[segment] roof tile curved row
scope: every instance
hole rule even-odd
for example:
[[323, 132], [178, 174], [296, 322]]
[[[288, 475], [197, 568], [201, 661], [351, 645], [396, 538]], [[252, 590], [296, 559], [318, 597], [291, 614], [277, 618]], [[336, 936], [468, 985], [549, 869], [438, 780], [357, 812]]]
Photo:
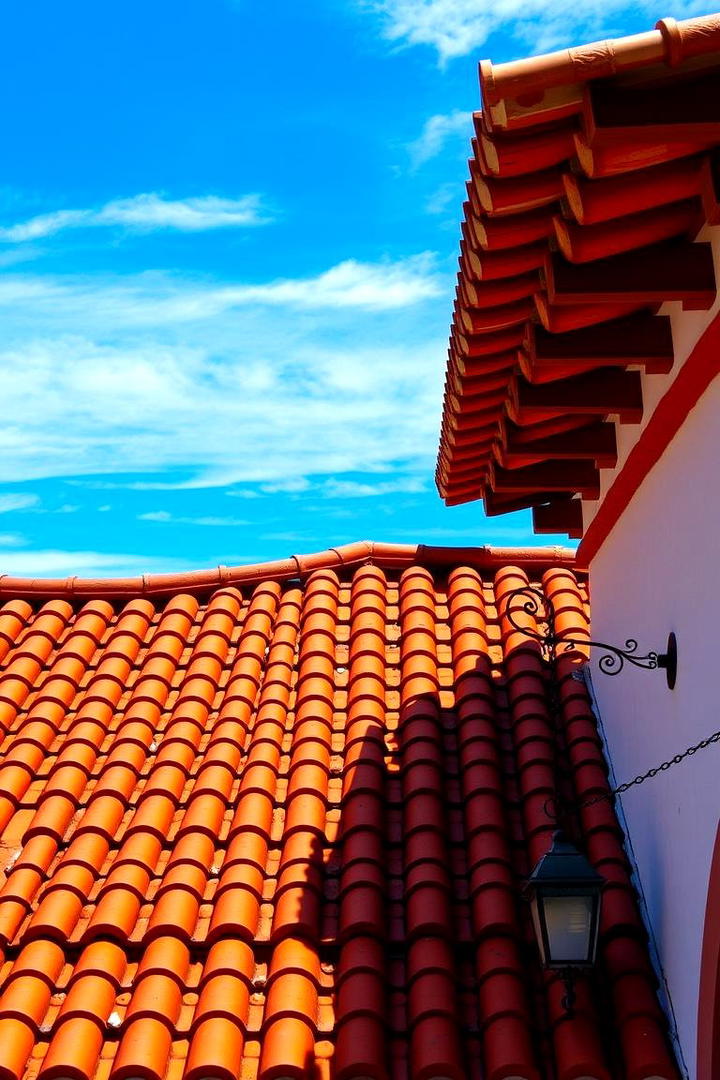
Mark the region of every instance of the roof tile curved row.
[[65, 600], [9, 600], [0, 610], [0, 851], [4, 855], [0, 897], [0, 1080], [238, 1080], [471, 1077], [477, 1080], [677, 1077], [617, 820], [609, 802], [569, 813], [566, 825], [607, 880], [598, 970], [580, 980], [576, 1014], [564, 1015], [562, 980], [541, 971], [521, 887], [555, 828], [545, 805], [559, 794], [570, 808], [607, 789], [607, 768], [584, 685], [572, 677], [582, 655], [566, 654], [549, 668], [534, 641], [511, 625], [506, 613], [508, 592], [538, 577], [560, 614], [558, 627], [575, 636], [587, 631], [586, 583], [567, 565], [500, 564], [480, 548], [474, 561], [383, 567], [375, 563], [314, 569], [302, 583], [261, 576], [251, 585], [149, 598]]

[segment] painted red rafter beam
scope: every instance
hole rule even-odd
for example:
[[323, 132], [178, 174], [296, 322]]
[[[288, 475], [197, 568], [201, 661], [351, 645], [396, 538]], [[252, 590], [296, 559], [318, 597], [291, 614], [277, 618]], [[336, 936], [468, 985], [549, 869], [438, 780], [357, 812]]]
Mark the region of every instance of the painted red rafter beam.
[[659, 76], [634, 85], [600, 81], [587, 84], [583, 93], [582, 115], [584, 131], [591, 146], [630, 141], [673, 139], [697, 141], [699, 147], [720, 141], [720, 74], [714, 66], [711, 70], [702, 71], [679, 80], [666, 70]]
[[519, 378], [515, 392], [507, 404], [508, 414], [513, 421], [521, 425], [551, 419], [558, 414], [575, 414], [589, 416], [605, 416], [616, 413], [621, 423], [639, 423], [642, 418], [643, 406], [640, 374], [636, 372], [627, 372], [622, 369], [604, 369], [570, 378], [542, 384], [530, 384]]
[[582, 505], [580, 499], [568, 499], [566, 500], [557, 500], [550, 503], [534, 507], [532, 513], [534, 531], [539, 534], [546, 534], [567, 533], [570, 538], [581, 538], [583, 531], [583, 524]]
[[705, 310], [711, 307], [716, 295], [716, 288], [711, 244], [707, 243], [693, 243], [681, 241], [655, 245], [580, 265], [571, 264], [560, 255], [549, 253], [544, 264], [548, 298], [551, 304], [574, 305], [613, 303], [620, 301], [630, 304], [647, 305], [660, 304], [668, 300], [680, 300], [686, 310]]
[[580, 493], [584, 498], [595, 499], [599, 497], [599, 472], [592, 461], [575, 460], [571, 461], [548, 460], [544, 462], [516, 469], [505, 469], [491, 466], [489, 473], [489, 482], [496, 494], [509, 494], [543, 492], [565, 492], [573, 494]]
[[532, 370], [550, 374], [556, 365], [571, 364], [590, 369], [600, 366], [616, 366], [641, 365], [648, 374], [666, 373], [671, 370], [674, 358], [671, 326], [669, 317], [640, 312], [626, 317], [558, 334], [549, 333], [542, 326], [528, 325], [524, 346]]
[[499, 463], [507, 469], [522, 469], [526, 466], [550, 459], [567, 461], [580, 460], [594, 461], [600, 468], [613, 468], [617, 461], [617, 448], [615, 428], [613, 424], [598, 422], [580, 428], [530, 441], [523, 439], [523, 429], [508, 425], [508, 429], [505, 444], [497, 444], [496, 455]]

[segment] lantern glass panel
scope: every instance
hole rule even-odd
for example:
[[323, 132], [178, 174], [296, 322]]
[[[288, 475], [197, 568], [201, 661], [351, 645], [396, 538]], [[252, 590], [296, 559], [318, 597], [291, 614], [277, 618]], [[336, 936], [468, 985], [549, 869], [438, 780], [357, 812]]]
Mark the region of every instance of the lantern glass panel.
[[543, 899], [544, 918], [547, 935], [548, 955], [545, 962], [552, 966], [579, 964], [585, 964], [592, 961], [592, 954], [594, 931], [595, 897], [588, 895], [550, 895], [546, 894]]

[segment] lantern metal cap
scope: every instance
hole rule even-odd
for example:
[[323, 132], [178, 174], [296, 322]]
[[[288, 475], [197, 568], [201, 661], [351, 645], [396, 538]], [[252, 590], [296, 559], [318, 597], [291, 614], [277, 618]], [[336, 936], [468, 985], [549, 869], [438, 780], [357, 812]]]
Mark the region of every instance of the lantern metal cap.
[[538, 861], [526, 883], [525, 891], [531, 891], [539, 887], [557, 885], [568, 887], [602, 887], [605, 883], [605, 879], [595, 871], [585, 856], [567, 838], [561, 830], [556, 830], [553, 835], [551, 846], [547, 853]]

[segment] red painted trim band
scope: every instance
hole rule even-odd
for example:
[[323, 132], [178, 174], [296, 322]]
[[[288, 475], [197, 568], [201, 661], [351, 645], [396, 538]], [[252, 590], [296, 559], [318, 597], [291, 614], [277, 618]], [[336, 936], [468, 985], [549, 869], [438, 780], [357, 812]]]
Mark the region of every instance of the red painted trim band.
[[577, 556], [578, 565], [588, 566], [615, 526], [644, 480], [659, 460], [682, 426], [688, 414], [697, 403], [713, 380], [720, 372], [720, 313], [706, 329], [674, 381], [657, 406], [653, 415], [604, 498], [578, 549]]

